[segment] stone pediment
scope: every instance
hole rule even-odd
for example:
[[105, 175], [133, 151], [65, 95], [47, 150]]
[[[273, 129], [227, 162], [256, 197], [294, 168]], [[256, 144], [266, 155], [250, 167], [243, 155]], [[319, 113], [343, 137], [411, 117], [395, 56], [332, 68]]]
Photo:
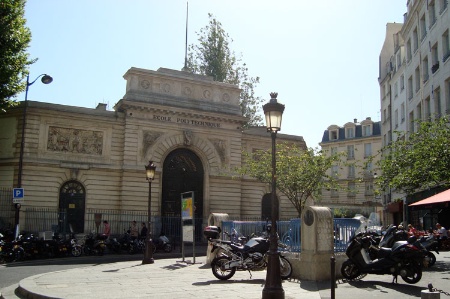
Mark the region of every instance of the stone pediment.
[[[238, 86], [220, 82], [214, 82], [210, 76], [204, 76], [187, 72], [161, 68], [156, 71], [141, 69], [132, 67], [128, 70], [124, 76], [127, 81], [126, 93], [123, 98], [124, 100], [138, 102], [191, 109], [236, 115], [242, 115], [239, 104], [240, 90]], [[115, 109], [120, 111], [120, 101]]]

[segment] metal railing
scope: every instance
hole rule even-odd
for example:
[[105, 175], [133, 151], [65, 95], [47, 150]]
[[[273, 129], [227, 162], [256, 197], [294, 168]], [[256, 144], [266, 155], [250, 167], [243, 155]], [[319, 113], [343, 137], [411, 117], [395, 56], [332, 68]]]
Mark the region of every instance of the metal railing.
[[15, 213], [14, 206], [12, 202], [13, 195], [13, 191], [12, 188], [0, 188], [0, 229], [13, 229], [14, 225], [15, 217]]
[[[361, 221], [357, 219], [337, 218], [334, 221], [334, 252], [345, 252], [347, 246], [355, 232], [361, 225]], [[301, 252], [301, 222], [299, 218], [295, 218], [288, 221], [278, 221], [277, 224], [278, 233], [281, 242], [287, 245], [290, 252]], [[265, 230], [267, 223], [266, 221], [222, 221], [222, 238], [227, 239], [228, 238], [225, 232], [230, 233], [236, 231], [238, 235], [246, 237], [251, 235], [252, 233], [256, 233], [256, 234]]]
[[[88, 233], [92, 232], [99, 233], [103, 232], [103, 219], [109, 222], [112, 236], [120, 236], [129, 228], [132, 221], [136, 221], [140, 229], [140, 222], [147, 222], [147, 213], [144, 211], [125, 210], [127, 211], [87, 209], [84, 221], [84, 233]], [[25, 224], [21, 229], [27, 232], [35, 233], [49, 231], [61, 233], [64, 235], [69, 233], [67, 223], [67, 212], [63, 210], [47, 208], [27, 208], [25, 211]], [[182, 231], [181, 221], [180, 217], [163, 217], [154, 215], [152, 218], [150, 230], [153, 236], [158, 236], [163, 233], [176, 245], [181, 243]], [[277, 223], [277, 227], [281, 242], [288, 245], [289, 251], [294, 252], [301, 252], [301, 220], [298, 218], [287, 220], [282, 220]], [[356, 230], [360, 227], [361, 223], [358, 219], [336, 218], [334, 221], [334, 252], [341, 252], [345, 251], [350, 240]], [[268, 221], [254, 220], [228, 220], [221, 223], [222, 238], [227, 239], [225, 232], [231, 233], [235, 231], [241, 236], [248, 237], [254, 233], [257, 234], [265, 231]], [[207, 242], [203, 235], [203, 230], [207, 220], [200, 218], [195, 218], [195, 238], [196, 242]]]

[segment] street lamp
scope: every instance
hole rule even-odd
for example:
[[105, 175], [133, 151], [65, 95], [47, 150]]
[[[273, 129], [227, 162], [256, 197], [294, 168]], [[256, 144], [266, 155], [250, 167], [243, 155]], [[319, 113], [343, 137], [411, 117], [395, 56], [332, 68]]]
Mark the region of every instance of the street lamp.
[[153, 254], [153, 244], [151, 236], [151, 183], [155, 177], [155, 173], [156, 167], [153, 163], [153, 161], [149, 161], [149, 164], [145, 166], [146, 172], [146, 178], [149, 183], [148, 202], [148, 226], [146, 238], [146, 244], [144, 256], [142, 263], [143, 264], [152, 264], [154, 263]]
[[271, 227], [269, 239], [270, 243], [268, 263], [265, 285], [262, 292], [262, 298], [267, 299], [271, 298], [284, 299], [284, 292], [281, 281], [280, 262], [278, 248], [278, 243], [277, 224], [279, 213], [279, 207], [276, 195], [276, 136], [281, 127], [282, 116], [285, 106], [277, 102], [277, 97], [278, 93], [272, 92], [270, 94], [271, 98], [269, 102], [263, 106], [263, 108], [266, 120], [267, 131], [271, 133], [272, 141], [272, 182], [271, 205], [272, 209], [271, 218]]
[[[42, 77], [41, 82], [45, 84], [49, 84], [53, 81], [52, 77], [46, 74], [42, 74], [38, 76], [35, 80], [30, 83], [29, 80], [29, 75], [28, 73], [27, 78], [25, 96], [25, 100], [24, 105], [22, 119], [21, 142], [19, 160], [18, 179], [17, 184], [18, 188], [22, 188], [23, 161], [25, 141], [25, 132], [26, 120], [27, 108], [28, 104], [27, 101], [29, 85], [30, 86], [35, 83], [38, 78]], [[18, 233], [19, 217], [19, 212], [21, 205], [19, 204], [15, 204], [15, 234], [17, 238]]]
[[29, 80], [29, 75], [27, 75], [26, 89], [25, 94], [25, 99], [23, 113], [22, 121], [21, 142], [19, 161], [18, 180], [18, 188], [22, 188], [22, 178], [23, 164], [23, 160], [25, 141], [25, 133], [26, 119], [27, 107], [28, 103], [27, 102], [28, 92], [29, 86], [30, 86], [35, 83], [38, 78], [42, 77], [41, 82], [45, 84], [49, 84], [53, 81], [52, 77], [46, 74], [40, 74], [35, 80], [30, 83]]

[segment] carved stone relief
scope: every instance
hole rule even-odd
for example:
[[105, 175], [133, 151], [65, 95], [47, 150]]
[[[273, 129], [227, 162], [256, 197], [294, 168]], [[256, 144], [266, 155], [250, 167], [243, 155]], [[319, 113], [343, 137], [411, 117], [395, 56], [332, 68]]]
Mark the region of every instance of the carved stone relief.
[[206, 99], [210, 99], [211, 97], [211, 91], [209, 90], [204, 90], [203, 93], [203, 97]]
[[190, 130], [185, 130], [183, 131], [184, 139], [184, 145], [189, 146], [193, 143], [192, 142], [193, 132]]
[[144, 80], [141, 81], [140, 84], [143, 89], [148, 89], [150, 87], [150, 83], [149, 81], [144, 79]]
[[50, 126], [48, 132], [47, 147], [47, 151], [66, 152], [95, 155], [102, 155], [103, 143], [103, 136], [105, 134], [101, 131], [94, 131]]
[[142, 153], [144, 157], [147, 151], [155, 142], [155, 141], [163, 134], [159, 132], [145, 131], [144, 130], [143, 143], [143, 151]]
[[183, 89], [183, 95], [187, 96], [191, 96], [192, 92], [192, 91], [191, 87], [185, 86]]
[[162, 84], [162, 91], [165, 93], [170, 93], [171, 91], [171, 85], [169, 83], [166, 83]]
[[222, 97], [222, 100], [225, 102], [229, 102], [230, 101], [230, 97], [228, 93], [224, 93]]
[[226, 141], [218, 139], [210, 139], [210, 140], [213, 144], [220, 158], [222, 165], [223, 166], [227, 164], [228, 164], [228, 158], [226, 154]]

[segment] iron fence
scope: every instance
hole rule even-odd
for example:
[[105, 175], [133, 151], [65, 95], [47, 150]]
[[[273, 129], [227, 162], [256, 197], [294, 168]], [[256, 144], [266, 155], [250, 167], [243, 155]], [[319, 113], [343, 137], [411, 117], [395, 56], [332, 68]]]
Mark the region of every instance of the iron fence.
[[[147, 212], [130, 210], [121, 211], [117, 210], [109, 210], [87, 209], [84, 220], [84, 233], [94, 232], [100, 234], [103, 230], [102, 222], [106, 219], [109, 223], [111, 228], [111, 235], [118, 237], [128, 230], [132, 221], [136, 221], [140, 228], [140, 223], [147, 222]], [[65, 228], [67, 227], [67, 214], [65, 210], [46, 208], [27, 208], [25, 211], [25, 226], [22, 227], [24, 231], [36, 233], [48, 231], [57, 232], [64, 234], [69, 233]], [[153, 215], [151, 219], [150, 231], [154, 237], [164, 234], [168, 237], [174, 245], [181, 244], [182, 232], [181, 217], [164, 217]], [[289, 251], [296, 252], [301, 252], [301, 222], [299, 218], [295, 218], [288, 220], [282, 220], [277, 223], [277, 227], [281, 242], [288, 245]], [[334, 221], [334, 252], [344, 252], [351, 238], [357, 229], [361, 226], [361, 222], [357, 219], [337, 218]], [[232, 233], [234, 230], [238, 236], [243, 236], [248, 237], [254, 233], [257, 234], [266, 230], [267, 221], [253, 220], [246, 220], [232, 220], [222, 221], [222, 238], [227, 239], [225, 232]], [[195, 242], [207, 242], [203, 235], [203, 224], [207, 223], [206, 219], [195, 219]]]
[[0, 229], [12, 229], [14, 228], [15, 216], [15, 211], [14, 206], [12, 202], [13, 195], [13, 191], [12, 188], [0, 188]]

